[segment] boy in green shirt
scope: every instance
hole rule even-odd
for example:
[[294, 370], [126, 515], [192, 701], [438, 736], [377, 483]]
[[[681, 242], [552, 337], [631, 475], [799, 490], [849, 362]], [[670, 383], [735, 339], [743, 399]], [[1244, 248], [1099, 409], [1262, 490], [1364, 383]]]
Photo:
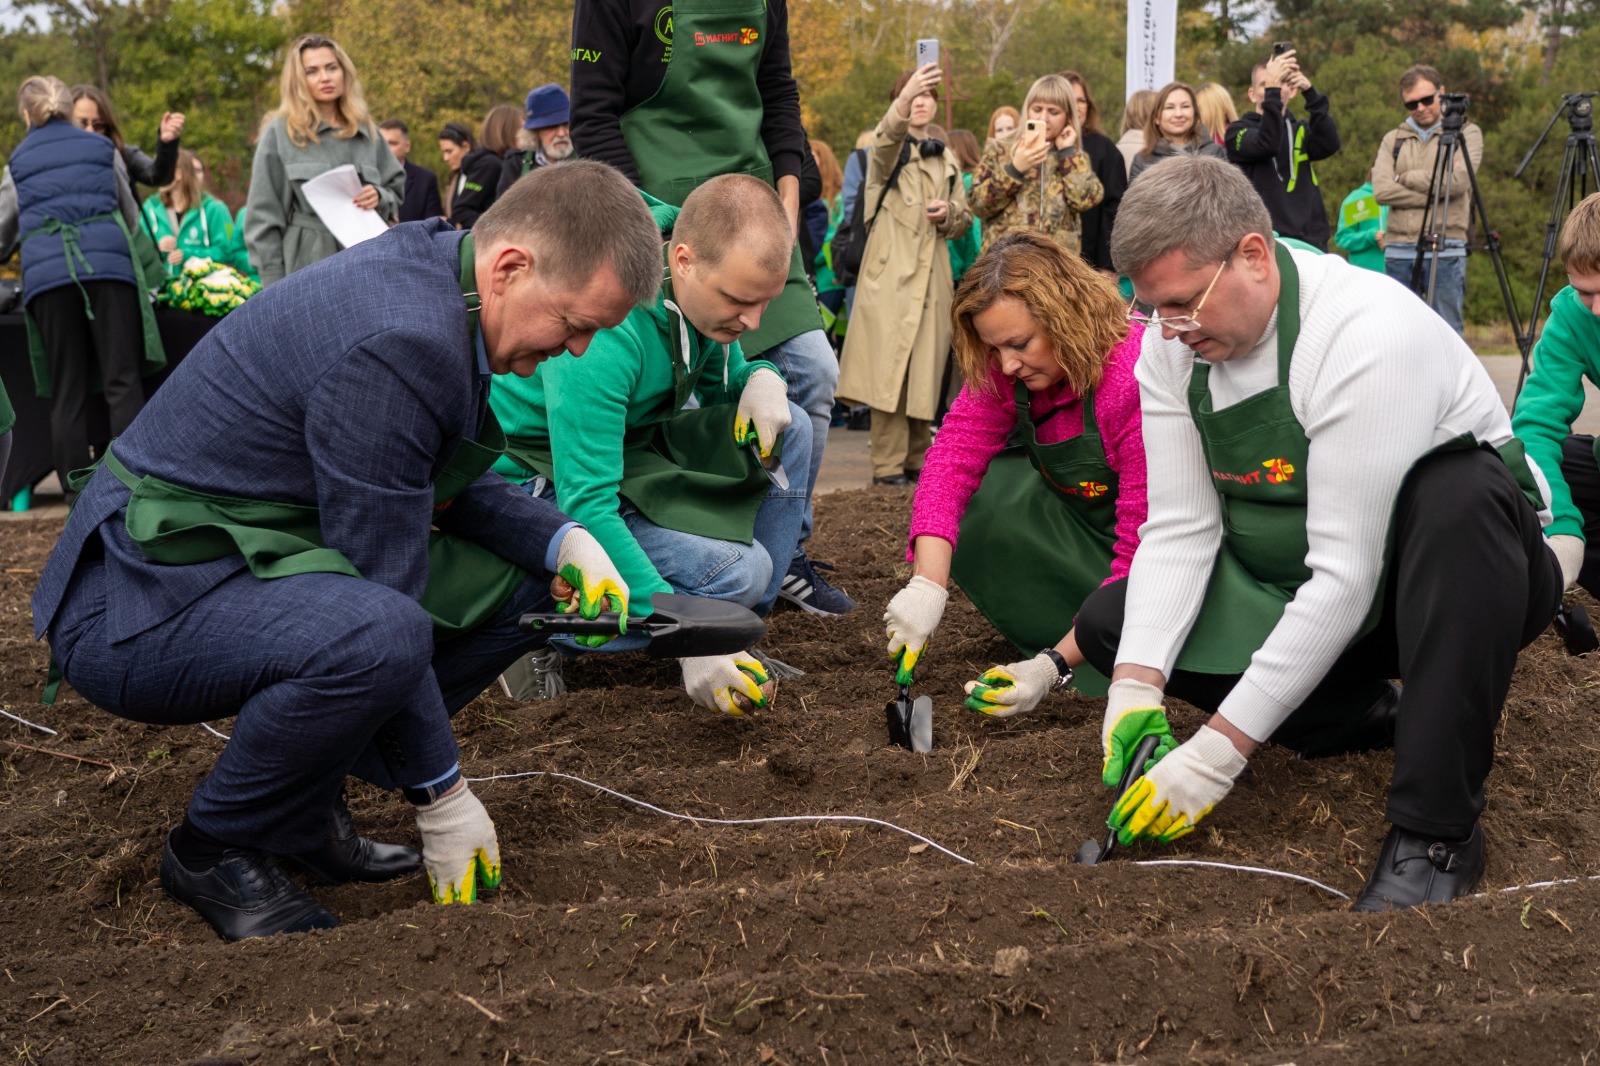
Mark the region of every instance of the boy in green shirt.
[[1378, 204], [1369, 175], [1369, 180], [1346, 196], [1340, 208], [1334, 242], [1348, 254], [1348, 261], [1353, 265], [1380, 272], [1385, 272], [1383, 244], [1389, 207]]
[[[674, 232], [666, 248], [666, 278], [654, 304], [636, 308], [620, 326], [597, 334], [581, 358], [564, 356], [547, 361], [532, 378], [498, 377], [490, 401], [508, 439], [507, 453], [494, 468], [535, 495], [553, 496], [563, 511], [590, 530], [625, 576], [638, 614], [656, 591], [686, 593], [738, 602], [764, 615], [771, 609], [800, 535], [811, 451], [809, 418], [787, 399], [786, 383], [770, 362], [745, 360], [738, 342], [784, 288], [792, 233], [773, 188], [747, 175], [724, 175], [697, 187], [679, 209], [651, 200], [658, 223]], [[700, 705], [736, 715], [768, 703], [769, 676], [752, 654], [682, 659], [685, 689]], [[780, 433], [782, 470], [769, 477], [755, 453], [775, 467]]]
[[1549, 481], [1553, 519], [1545, 531], [1569, 589], [1575, 581], [1592, 594], [1600, 595], [1600, 473], [1594, 437], [1570, 434], [1571, 426], [1584, 408], [1583, 378], [1600, 385], [1600, 245], [1600, 192], [1585, 198], [1565, 220], [1558, 250], [1570, 283], [1551, 300], [1551, 313], [1533, 354], [1533, 369], [1517, 402], [1511, 423], [1530, 457]]

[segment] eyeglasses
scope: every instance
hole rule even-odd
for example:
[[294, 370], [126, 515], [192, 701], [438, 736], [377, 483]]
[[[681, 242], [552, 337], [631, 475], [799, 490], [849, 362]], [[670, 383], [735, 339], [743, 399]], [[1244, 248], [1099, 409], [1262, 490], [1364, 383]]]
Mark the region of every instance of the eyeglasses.
[[1224, 258], [1207, 287], [1195, 303], [1193, 310], [1186, 314], [1167, 317], [1156, 315], [1147, 315], [1137, 309], [1137, 300], [1130, 301], [1126, 314], [1129, 321], [1148, 327], [1165, 328], [1181, 334], [1201, 328], [1201, 324], [1198, 317], [1210, 293], [1231, 260], [1231, 251]]
[[1422, 106], [1433, 106], [1438, 94], [1434, 93], [1414, 100], [1402, 100], [1406, 110], [1413, 111]]

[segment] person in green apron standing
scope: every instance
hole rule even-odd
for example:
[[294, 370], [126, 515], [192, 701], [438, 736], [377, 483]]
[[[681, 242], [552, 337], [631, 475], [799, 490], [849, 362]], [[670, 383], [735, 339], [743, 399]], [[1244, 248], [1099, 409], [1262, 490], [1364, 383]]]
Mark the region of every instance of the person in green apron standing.
[[[1049, 689], [1075, 681], [1079, 690], [1102, 695], [1106, 681], [1085, 664], [1072, 629], [1083, 598], [1105, 583], [1125, 580], [1145, 516], [1145, 465], [1135, 367], [1144, 330], [1127, 322], [1117, 288], [1080, 256], [1035, 230], [1016, 230], [982, 252], [956, 293], [953, 311], [956, 360], [967, 381], [943, 423], [913, 500], [909, 540], [914, 577], [887, 605], [887, 634], [901, 684], [909, 682], [942, 616], [952, 575], [977, 607], [1028, 659], [989, 670], [967, 686], [970, 709], [1000, 718], [1031, 710]], [[1019, 588], [1017, 560], [1026, 560], [1026, 588]], [[1012, 431], [1020, 431], [1020, 445], [1006, 447]]]
[[822, 576], [829, 566], [811, 561], [803, 549], [812, 527], [810, 500], [821, 465], [839, 370], [799, 248], [801, 168], [805, 145], [796, 83], [791, 73], [786, 0], [579, 0], [574, 4], [570, 84], [572, 92], [571, 135], [577, 155], [615, 165], [643, 191], [669, 205], [680, 206], [690, 191], [714, 175], [752, 174], [777, 188], [791, 229], [791, 256], [785, 289], [741, 342], [745, 354], [769, 360], [788, 383], [788, 397], [805, 411], [812, 426], [801, 539], [779, 589], [782, 599], [809, 613], [838, 616], [856, 608], [856, 602]]
[[[626, 180], [599, 163], [541, 170], [495, 205], [469, 238], [439, 220], [404, 225], [293, 275], [243, 304], [210, 331], [98, 465], [73, 479], [83, 489], [32, 598], [36, 636], [47, 636], [58, 673], [94, 706], [131, 721], [173, 726], [233, 717], [230, 739], [165, 842], [161, 884], [228, 940], [332, 927], [338, 920], [284, 874], [285, 863], [324, 883], [386, 880], [425, 866], [436, 902], [470, 902], [502, 877], [494, 824], [462, 778], [450, 717], [542, 638], [519, 631], [520, 615], [560, 603], [589, 617], [628, 607], [628, 587], [591, 533], [488, 471], [505, 441], [488, 405], [492, 372], [528, 374], [563, 349], [581, 354], [595, 331], [615, 324], [659, 285], [659, 239], [653, 221]], [[360, 839], [341, 795], [350, 774], [404, 794], [415, 806], [422, 851]]]
[[[1256, 747], [1270, 740], [1311, 757], [1393, 746], [1394, 770], [1385, 814], [1390, 828], [1356, 910], [1387, 910], [1454, 899], [1475, 890], [1484, 872], [1483, 810], [1497, 727], [1518, 652], [1546, 628], [1560, 602], [1564, 574], [1543, 533], [1549, 502], [1485, 370], [1448, 326], [1400, 287], [1338, 259], [1292, 251], [1273, 241], [1269, 213], [1244, 175], [1220, 159], [1182, 158], [1166, 161], [1129, 186], [1113, 237], [1113, 259], [1132, 280], [1147, 329], [1139, 366], [1150, 515], [1127, 582], [1091, 593], [1079, 614], [1076, 637], [1088, 661], [1112, 677], [1103, 727], [1103, 781], [1114, 787], [1144, 736], [1159, 737], [1155, 764], [1115, 805], [1110, 820], [1123, 842], [1173, 840], [1190, 832], [1230, 791]], [[1189, 740], [1176, 746], [1163, 706], [1170, 694], [1212, 714]], [[1293, 795], [1281, 798], [1283, 835], [1294, 833]]]
[[[765, 616], [771, 609], [800, 531], [810, 424], [786, 397], [785, 382], [770, 363], [745, 359], [738, 343], [783, 288], [790, 242], [781, 204], [768, 185], [747, 175], [723, 175], [696, 187], [680, 210], [652, 200], [655, 218], [672, 235], [665, 248], [666, 278], [655, 304], [636, 309], [621, 326], [599, 333], [584, 358], [553, 360], [531, 378], [498, 380], [492, 405], [508, 436], [507, 454], [495, 468], [584, 524], [615, 561], [641, 614], [655, 592], [677, 592], [737, 602]], [[685, 689], [700, 706], [736, 715], [769, 702], [771, 676], [754, 655], [747, 653], [681, 659]], [[770, 478], [762, 463], [783, 464]]]

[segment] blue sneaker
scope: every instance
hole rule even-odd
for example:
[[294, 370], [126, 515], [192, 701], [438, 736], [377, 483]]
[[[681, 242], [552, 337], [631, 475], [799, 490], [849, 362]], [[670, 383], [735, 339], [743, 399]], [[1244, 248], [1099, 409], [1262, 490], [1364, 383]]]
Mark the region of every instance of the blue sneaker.
[[793, 558], [779, 591], [779, 597], [808, 613], [826, 616], [839, 616], [854, 610], [858, 605], [852, 598], [826, 581], [817, 571], [824, 570], [831, 572], [835, 569], [830, 564], [813, 562], [802, 552]]

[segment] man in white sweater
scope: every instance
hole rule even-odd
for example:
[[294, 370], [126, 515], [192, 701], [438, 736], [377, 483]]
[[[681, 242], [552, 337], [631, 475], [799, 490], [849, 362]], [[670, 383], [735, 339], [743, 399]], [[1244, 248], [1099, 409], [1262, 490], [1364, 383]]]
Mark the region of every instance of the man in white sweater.
[[[1113, 678], [1103, 730], [1105, 784], [1116, 785], [1143, 737], [1159, 736], [1158, 763], [1118, 802], [1111, 818], [1123, 840], [1169, 841], [1188, 832], [1227, 794], [1255, 748], [1270, 739], [1311, 757], [1395, 746], [1395, 768], [1386, 811], [1392, 828], [1356, 909], [1382, 910], [1452, 899], [1476, 889], [1485, 865], [1480, 815], [1497, 725], [1518, 651], [1547, 626], [1582, 558], [1558, 559], [1541, 532], [1549, 517], [1544, 480], [1526, 460], [1496, 390], [1468, 347], [1402, 285], [1333, 257], [1293, 252], [1274, 242], [1268, 211], [1241, 172], [1218, 159], [1171, 159], [1128, 190], [1113, 238], [1113, 257], [1151, 313], [1138, 369], [1149, 476], [1149, 519], [1127, 583], [1102, 588], [1083, 605], [1076, 632], [1087, 659]], [[1162, 708], [1167, 694], [1214, 713], [1193, 738], [1176, 746]]]

